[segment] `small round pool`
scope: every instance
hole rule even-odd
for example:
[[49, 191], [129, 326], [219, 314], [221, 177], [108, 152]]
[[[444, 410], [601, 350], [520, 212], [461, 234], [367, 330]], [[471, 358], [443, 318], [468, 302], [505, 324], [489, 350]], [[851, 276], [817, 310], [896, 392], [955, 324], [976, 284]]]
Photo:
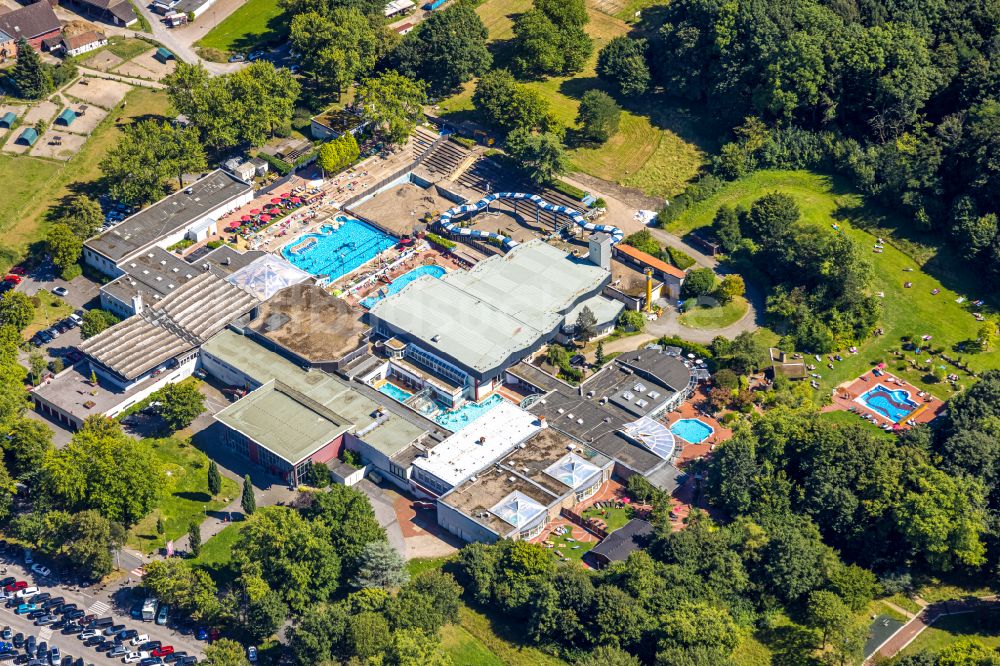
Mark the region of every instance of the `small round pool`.
[[677, 436], [692, 444], [698, 444], [709, 438], [713, 434], [714, 430], [710, 425], [698, 419], [681, 419], [670, 426], [670, 430]]

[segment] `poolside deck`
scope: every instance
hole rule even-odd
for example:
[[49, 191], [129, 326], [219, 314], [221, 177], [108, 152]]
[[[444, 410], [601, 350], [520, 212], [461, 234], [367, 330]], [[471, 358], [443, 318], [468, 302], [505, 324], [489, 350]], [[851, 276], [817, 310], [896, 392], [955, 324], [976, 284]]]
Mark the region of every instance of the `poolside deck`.
[[[874, 419], [875, 424], [891, 426], [897, 425], [904, 430], [911, 427], [910, 422], [917, 424], [927, 423], [937, 418], [945, 408], [945, 402], [938, 398], [911, 385], [907, 382], [883, 370], [881, 376], [876, 376], [873, 371], [868, 371], [851, 382], [839, 386], [834, 390], [832, 404], [825, 406], [822, 411], [853, 411], [861, 415], [868, 415]], [[899, 423], [895, 424], [891, 419], [867, 406], [856, 398], [881, 383], [892, 390], [901, 389], [908, 391], [910, 400], [918, 403], [918, 407]]]
[[660, 420], [669, 427], [678, 421], [684, 419], [697, 419], [708, 425], [713, 429], [713, 433], [706, 439], [700, 443], [690, 443], [678, 437], [676, 441], [677, 450], [675, 464], [678, 468], [683, 470], [684, 466], [691, 461], [700, 459], [711, 453], [717, 445], [731, 438], [733, 431], [720, 423], [716, 418], [701, 410], [700, 404], [707, 401], [707, 388], [701, 385], [679, 408], [663, 416]]

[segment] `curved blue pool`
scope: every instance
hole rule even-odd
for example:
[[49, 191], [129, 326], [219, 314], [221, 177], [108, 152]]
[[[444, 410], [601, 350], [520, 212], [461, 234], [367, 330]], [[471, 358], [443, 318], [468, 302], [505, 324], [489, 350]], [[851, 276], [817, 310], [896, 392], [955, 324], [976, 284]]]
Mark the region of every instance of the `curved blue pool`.
[[504, 400], [499, 394], [494, 394], [480, 403], [468, 402], [454, 410], [442, 412], [433, 417], [435, 421], [452, 432], [457, 432], [498, 405]]
[[371, 309], [374, 305], [385, 298], [398, 292], [412, 281], [423, 275], [430, 275], [436, 278], [442, 277], [447, 271], [442, 267], [435, 265], [424, 265], [413, 269], [402, 275], [388, 285], [379, 289], [376, 293], [361, 300], [361, 305], [367, 309]]
[[698, 444], [709, 438], [713, 434], [714, 430], [710, 425], [698, 419], [681, 419], [670, 426], [670, 430], [677, 436], [692, 444]]
[[908, 391], [901, 389], [891, 389], [884, 385], [880, 384], [860, 395], [857, 400], [871, 410], [889, 419], [894, 423], [898, 423], [902, 421], [920, 405], [911, 399]]
[[335, 225], [323, 225], [318, 232], [306, 234], [282, 248], [281, 255], [297, 267], [314, 275], [323, 275], [331, 282], [353, 271], [376, 257], [382, 252], [394, 246], [397, 239], [363, 222], [345, 215], [337, 215]]

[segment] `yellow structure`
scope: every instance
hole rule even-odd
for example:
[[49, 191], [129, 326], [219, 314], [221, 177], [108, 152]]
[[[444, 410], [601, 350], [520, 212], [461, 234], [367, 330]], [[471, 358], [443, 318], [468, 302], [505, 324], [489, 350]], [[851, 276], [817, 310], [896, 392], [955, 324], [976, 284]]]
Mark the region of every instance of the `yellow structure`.
[[652, 270], [649, 268], [645, 268], [646, 282], [646, 297], [645, 310], [647, 313], [652, 311], [652, 300], [653, 278]]

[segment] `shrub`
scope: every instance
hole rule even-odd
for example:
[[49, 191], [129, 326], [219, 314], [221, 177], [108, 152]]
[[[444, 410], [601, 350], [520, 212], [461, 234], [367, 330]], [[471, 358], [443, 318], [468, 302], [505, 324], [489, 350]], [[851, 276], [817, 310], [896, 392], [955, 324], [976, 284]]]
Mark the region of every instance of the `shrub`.
[[695, 259], [683, 251], [674, 247], [668, 246], [664, 248], [664, 253], [671, 264], [682, 270], [686, 270], [696, 263]]
[[61, 270], [61, 278], [66, 281], [70, 281], [82, 275], [82, 269], [78, 263], [74, 263]]
[[167, 250], [172, 252], [179, 251], [186, 249], [194, 245], [194, 241], [190, 239], [185, 238], [167, 247]]
[[269, 164], [270, 168], [274, 169], [279, 175], [284, 176], [288, 175], [293, 169], [294, 166], [278, 158], [263, 152], [259, 152], [258, 156]]
[[458, 144], [467, 148], [474, 148], [477, 144], [476, 140], [471, 138], [459, 136], [454, 134], [449, 136], [450, 140]]
[[430, 232], [426, 232], [425, 235], [425, 239], [432, 243], [448, 250], [451, 250], [457, 247], [457, 243], [446, 238]]
[[202, 47], [197, 50], [198, 55], [206, 61], [220, 63], [225, 63], [228, 61], [228, 57], [226, 53], [220, 49], [208, 47]]
[[577, 200], [581, 200], [586, 196], [586, 192], [581, 189], [563, 181], [557, 179], [552, 182], [550, 186], [552, 189], [560, 193]]

